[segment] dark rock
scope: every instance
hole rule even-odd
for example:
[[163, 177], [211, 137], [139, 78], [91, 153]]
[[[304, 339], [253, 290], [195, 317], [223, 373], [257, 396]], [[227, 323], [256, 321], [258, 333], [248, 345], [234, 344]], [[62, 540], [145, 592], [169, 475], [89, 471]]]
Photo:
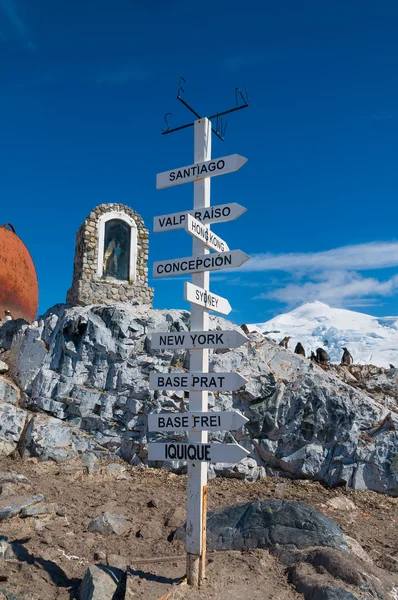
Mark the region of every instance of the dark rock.
[[43, 501], [45, 496], [39, 495], [34, 496], [20, 496], [8, 497], [3, 500], [0, 500], [0, 521], [9, 519], [16, 515], [20, 513], [23, 509]]
[[56, 509], [56, 505], [52, 503], [50, 504], [46, 504], [25, 508], [21, 511], [20, 516], [22, 518], [44, 515], [54, 514]]
[[121, 535], [126, 532], [128, 527], [126, 519], [123, 515], [107, 512], [103, 512], [102, 514], [95, 518], [91, 521], [88, 527], [88, 531], [94, 533], [99, 533], [102, 535], [109, 535], [114, 534]]
[[[326, 546], [344, 549], [348, 549], [342, 530], [330, 519], [302, 502], [278, 500], [266, 500], [234, 505], [209, 513], [207, 519], [207, 546], [209, 550], [247, 550], [257, 548], [267, 548], [274, 549], [281, 546], [292, 546], [296, 548], [306, 548], [316, 546]], [[178, 528], [175, 535], [178, 539], [182, 539], [185, 534], [185, 526]]]
[[116, 600], [124, 598], [125, 576], [122, 570], [102, 564], [100, 565], [93, 565], [89, 567], [81, 584], [79, 591], [79, 600]]

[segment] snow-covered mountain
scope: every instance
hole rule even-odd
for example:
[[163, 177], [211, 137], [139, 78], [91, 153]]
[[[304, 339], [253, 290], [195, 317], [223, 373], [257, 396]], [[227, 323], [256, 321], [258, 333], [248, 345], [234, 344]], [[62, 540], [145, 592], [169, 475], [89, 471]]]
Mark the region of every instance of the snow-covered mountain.
[[328, 353], [332, 362], [339, 363], [343, 354], [342, 347], [347, 347], [351, 354], [356, 364], [372, 364], [388, 368], [390, 363], [398, 366], [398, 317], [376, 317], [344, 309], [332, 308], [326, 304], [317, 301], [305, 304], [289, 312], [278, 316], [266, 322], [248, 325], [249, 330], [257, 330], [278, 342], [286, 335], [292, 336], [288, 347], [293, 351], [298, 341], [302, 343], [308, 356], [319, 347], [324, 348]]

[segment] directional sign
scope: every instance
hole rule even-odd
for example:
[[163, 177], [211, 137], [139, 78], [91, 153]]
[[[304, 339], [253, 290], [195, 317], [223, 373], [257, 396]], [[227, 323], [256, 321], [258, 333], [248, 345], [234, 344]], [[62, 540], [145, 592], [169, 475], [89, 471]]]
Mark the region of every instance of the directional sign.
[[185, 230], [194, 237], [198, 239], [204, 243], [206, 247], [219, 252], [224, 252], [229, 250], [227, 243], [216, 235], [215, 233], [211, 231], [209, 227], [203, 224], [191, 215], [187, 215], [187, 222], [185, 226]]
[[247, 383], [246, 379], [238, 373], [214, 373], [192, 372], [188, 373], [182, 372], [174, 372], [170, 373], [150, 373], [149, 389], [154, 390], [188, 390], [199, 391], [203, 390], [220, 391], [233, 391], [238, 389]]
[[156, 176], [156, 188], [160, 189], [200, 180], [208, 177], [212, 177], [229, 173], [239, 170], [247, 161], [248, 159], [237, 154], [227, 156], [213, 160], [209, 160], [192, 165], [175, 169], [171, 171], [162, 172]]
[[164, 413], [152, 414], [148, 414], [148, 431], [206, 431], [237, 430], [249, 421], [245, 416], [235, 410], [231, 411], [211, 412]]
[[174, 332], [152, 333], [151, 338], [151, 348], [157, 349], [174, 348], [183, 348], [187, 349], [200, 348], [235, 348], [248, 341], [248, 338], [240, 332], [235, 330], [229, 330], [225, 331], [206, 331]]
[[154, 217], [153, 228], [154, 232], [159, 232], [179, 229], [185, 227], [188, 214], [191, 214], [196, 219], [204, 223], [214, 223], [225, 222], [236, 219], [247, 210], [246, 208], [237, 203], [231, 203], [229, 204], [219, 205], [203, 208], [199, 208], [183, 212], [180, 212]]
[[153, 265], [153, 277], [157, 278], [162, 277], [208, 271], [212, 271], [238, 267], [245, 263], [250, 257], [239, 249], [234, 251], [222, 252], [210, 254], [197, 255], [197, 256], [155, 262]]
[[212, 293], [189, 282], [185, 282], [184, 287], [184, 300], [203, 307], [221, 314], [227, 315], [231, 312], [232, 308], [228, 300]]
[[180, 460], [186, 460], [195, 462], [234, 463], [238, 462], [251, 453], [238, 444], [225, 444], [217, 443], [213, 444], [195, 443], [148, 443], [148, 460], [153, 461]]

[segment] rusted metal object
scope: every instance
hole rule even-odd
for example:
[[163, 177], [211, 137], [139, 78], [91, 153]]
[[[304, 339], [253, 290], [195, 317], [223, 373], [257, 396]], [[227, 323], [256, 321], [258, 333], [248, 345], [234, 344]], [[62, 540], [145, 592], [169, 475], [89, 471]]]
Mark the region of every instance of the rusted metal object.
[[13, 318], [23, 318], [30, 322], [35, 319], [38, 308], [38, 282], [35, 267], [29, 252], [25, 245], [17, 235], [13, 226], [7, 223], [3, 226], [0, 226], [0, 319], [5, 320], [4, 310], [9, 310]]

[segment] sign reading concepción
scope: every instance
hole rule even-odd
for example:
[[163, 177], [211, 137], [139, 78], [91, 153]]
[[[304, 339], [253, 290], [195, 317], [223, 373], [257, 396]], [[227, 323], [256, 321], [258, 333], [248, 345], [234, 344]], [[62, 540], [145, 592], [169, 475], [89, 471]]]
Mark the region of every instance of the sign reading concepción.
[[240, 250], [234, 250], [232, 251], [206, 254], [183, 258], [154, 262], [153, 267], [153, 277], [157, 278], [162, 277], [185, 274], [195, 273], [205, 271], [212, 271], [230, 268], [238, 268], [247, 261], [250, 257]]

